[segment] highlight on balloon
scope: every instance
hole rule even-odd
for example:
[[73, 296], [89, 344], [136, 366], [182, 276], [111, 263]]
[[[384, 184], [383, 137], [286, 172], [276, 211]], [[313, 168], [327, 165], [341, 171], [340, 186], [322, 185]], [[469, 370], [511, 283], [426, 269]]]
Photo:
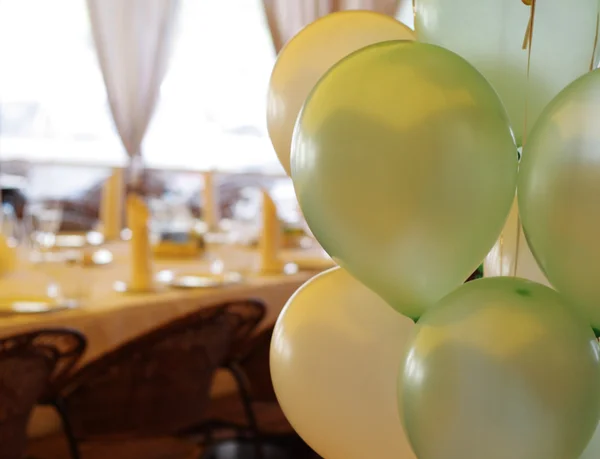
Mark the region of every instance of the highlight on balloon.
[[272, 144], [291, 181], [311, 233], [339, 266], [311, 279], [291, 297], [275, 325], [270, 354], [271, 375], [277, 398], [292, 427], [324, 459], [590, 459], [600, 457], [600, 139], [599, 0], [413, 0], [414, 30], [391, 17], [367, 11], [340, 12], [325, 16], [300, 31], [280, 52], [270, 79], [267, 120]]

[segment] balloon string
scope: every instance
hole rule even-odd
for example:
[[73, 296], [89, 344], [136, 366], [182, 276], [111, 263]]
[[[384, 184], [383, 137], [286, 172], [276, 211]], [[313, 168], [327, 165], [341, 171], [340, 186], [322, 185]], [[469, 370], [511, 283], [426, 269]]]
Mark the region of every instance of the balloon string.
[[596, 27], [594, 41], [593, 50], [591, 59], [590, 64], [590, 71], [593, 71], [594, 69], [595, 60], [598, 43], [599, 34], [600, 30], [600, 11], [598, 11], [597, 14], [596, 23]]
[[[527, 49], [527, 68], [526, 72], [527, 84], [527, 88], [525, 102], [524, 125], [523, 132], [522, 147], [524, 147], [526, 142], [527, 134], [529, 103], [529, 85], [530, 81], [531, 59], [535, 18], [536, 4], [536, 0], [531, 0], [530, 7], [530, 16], [527, 27], [523, 44], [523, 49]], [[517, 229], [514, 264], [513, 273], [513, 277], [517, 277], [518, 261], [519, 257], [521, 233], [521, 222], [520, 213], [517, 214]], [[522, 149], [521, 157], [523, 153]]]
[[417, 17], [416, 10], [416, 0], [412, 0], [412, 4], [413, 18], [413, 28], [416, 28], [416, 15]]

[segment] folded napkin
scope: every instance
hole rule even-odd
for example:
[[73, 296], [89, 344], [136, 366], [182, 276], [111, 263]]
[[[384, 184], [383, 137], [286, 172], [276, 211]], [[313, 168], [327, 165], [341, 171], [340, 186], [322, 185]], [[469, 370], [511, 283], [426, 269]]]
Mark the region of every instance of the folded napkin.
[[214, 173], [211, 171], [203, 173], [204, 185], [201, 191], [202, 218], [207, 226], [209, 231], [213, 231], [218, 228], [219, 220], [219, 212], [217, 198], [217, 191], [215, 186]]
[[17, 246], [16, 241], [3, 235], [0, 235], [0, 275], [5, 275], [9, 273], [14, 272], [17, 266]]
[[134, 291], [148, 291], [152, 290], [154, 285], [152, 264], [151, 249], [148, 224], [149, 218], [149, 211], [142, 197], [134, 193], [130, 193], [127, 198], [127, 214], [128, 226], [131, 232], [130, 247], [130, 277], [129, 290]]
[[258, 245], [260, 257], [259, 264], [259, 272], [266, 274], [273, 274], [282, 272], [284, 264], [279, 256], [282, 238], [282, 225], [278, 218], [276, 206], [271, 197], [266, 190], [262, 190], [262, 225]]
[[112, 174], [105, 182], [102, 189], [101, 205], [100, 210], [100, 225], [105, 240], [114, 240], [119, 239], [123, 224], [122, 220], [123, 214], [124, 175], [124, 170], [121, 168], [114, 168]]

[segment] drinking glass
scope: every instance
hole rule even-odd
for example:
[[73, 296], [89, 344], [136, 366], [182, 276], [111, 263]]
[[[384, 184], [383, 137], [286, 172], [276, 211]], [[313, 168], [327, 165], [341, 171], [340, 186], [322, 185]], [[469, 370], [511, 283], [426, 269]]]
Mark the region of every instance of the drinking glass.
[[56, 200], [43, 200], [30, 203], [25, 207], [25, 222], [26, 228], [31, 237], [33, 251], [46, 252], [54, 246], [56, 239], [56, 235], [60, 228], [62, 222], [63, 214], [62, 204]]

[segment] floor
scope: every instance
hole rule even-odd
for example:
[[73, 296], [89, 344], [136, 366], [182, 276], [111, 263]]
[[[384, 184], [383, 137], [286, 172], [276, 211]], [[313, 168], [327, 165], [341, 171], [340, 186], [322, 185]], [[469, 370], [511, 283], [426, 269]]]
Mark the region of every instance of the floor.
[[[139, 458], [150, 459], [195, 459], [199, 457], [205, 457], [205, 459], [253, 459], [251, 448], [247, 447], [237, 448], [231, 445], [225, 445], [218, 454], [207, 456], [201, 456], [207, 452], [190, 450], [186, 445], [182, 447], [181, 442], [165, 439], [140, 442], [98, 443], [82, 445], [81, 452], [84, 459], [135, 459]], [[30, 443], [27, 455], [28, 459], [70, 459], [67, 443], [62, 435], [56, 435], [51, 437], [35, 440]], [[290, 436], [280, 442], [280, 444], [288, 454], [281, 454], [282, 449], [269, 448], [270, 454], [264, 459], [321, 459], [318, 455], [308, 448], [300, 438]]]

